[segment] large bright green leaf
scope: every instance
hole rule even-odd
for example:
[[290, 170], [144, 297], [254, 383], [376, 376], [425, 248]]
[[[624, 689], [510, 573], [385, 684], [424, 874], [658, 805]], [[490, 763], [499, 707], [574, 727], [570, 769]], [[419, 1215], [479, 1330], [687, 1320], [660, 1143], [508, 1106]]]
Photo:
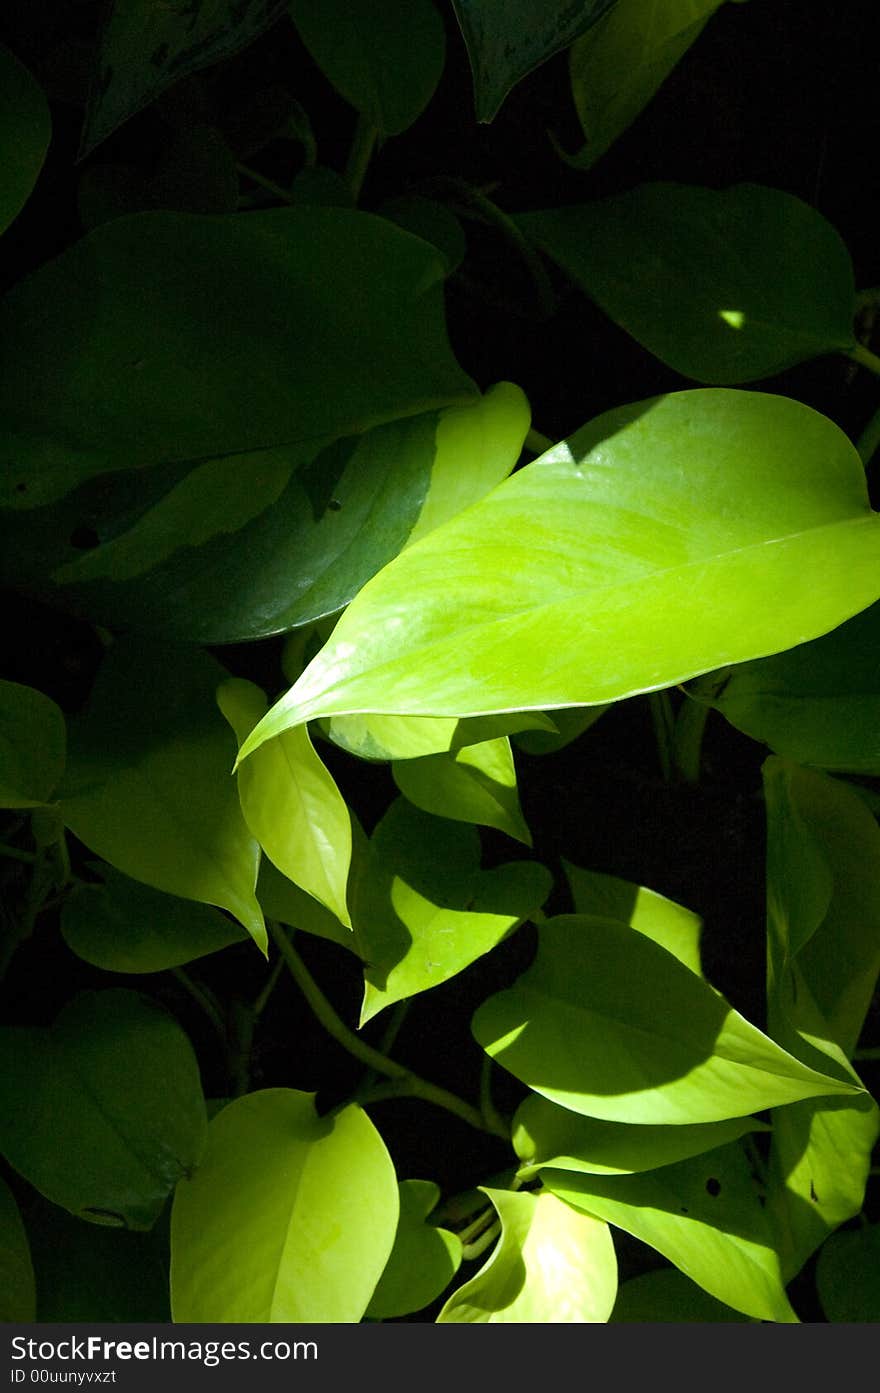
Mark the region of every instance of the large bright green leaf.
[[538, 863], [518, 861], [481, 871], [479, 835], [475, 827], [423, 813], [400, 797], [384, 816], [372, 836], [369, 863], [352, 899], [352, 917], [359, 951], [364, 961], [365, 990], [361, 1016], [362, 1025], [386, 1006], [447, 981], [494, 947], [544, 902], [552, 887], [551, 873]]
[[7, 808], [23, 808], [38, 807], [50, 801], [64, 770], [66, 757], [66, 728], [64, 714], [53, 700], [41, 692], [27, 685], [0, 680], [0, 806]]
[[880, 1322], [880, 1223], [832, 1235], [826, 1242], [819, 1255], [816, 1268], [816, 1285], [825, 1315], [829, 1321], [874, 1324]]
[[485, 1266], [452, 1294], [437, 1317], [438, 1323], [600, 1323], [607, 1321], [614, 1304], [617, 1288], [617, 1261], [611, 1233], [605, 1223], [565, 1204], [550, 1194], [517, 1193], [482, 1187], [491, 1200], [501, 1220], [501, 1237]]
[[688, 689], [692, 698], [715, 707], [736, 728], [797, 763], [857, 774], [880, 774], [880, 670], [876, 661], [880, 641], [880, 604], [874, 604], [823, 637], [776, 655], [740, 665], [697, 680]]
[[735, 1143], [719, 1150], [647, 1173], [628, 1176], [596, 1176], [549, 1170], [541, 1173], [545, 1186], [561, 1199], [620, 1228], [653, 1247], [713, 1297], [747, 1315], [771, 1322], [796, 1323], [798, 1319], [786, 1295], [770, 1224], [740, 1145]]
[[462, 1246], [458, 1235], [427, 1222], [440, 1197], [440, 1188], [431, 1181], [407, 1180], [399, 1184], [400, 1210], [394, 1248], [365, 1313], [369, 1319], [384, 1320], [422, 1310], [442, 1294], [457, 1272], [462, 1259]]
[[572, 96], [586, 139], [578, 154], [566, 157], [569, 163], [588, 170], [640, 113], [696, 39], [723, 0], [618, 0], [591, 29], [573, 44], [569, 57]]
[[[244, 743], [240, 758], [282, 730], [315, 717], [360, 712], [445, 716], [598, 704], [679, 682], [727, 663], [764, 655], [816, 637], [874, 601], [880, 590], [880, 527], [868, 504], [863, 467], [852, 443], [831, 421], [790, 398], [727, 389], [677, 393], [611, 411], [512, 476], [482, 500], [405, 551], [367, 584], [342, 616], [326, 646]], [[807, 574], [822, 574], [822, 586], [805, 585]]]
[[15, 1197], [4, 1180], [0, 1176], [0, 1322], [33, 1322], [36, 1317], [36, 1299], [34, 1273], [28, 1239]]
[[614, 1309], [610, 1318], [611, 1323], [653, 1324], [659, 1322], [686, 1324], [697, 1322], [719, 1323], [739, 1323], [755, 1318], [748, 1318], [712, 1297], [676, 1268], [660, 1268], [636, 1276], [620, 1285]]
[[522, 814], [517, 788], [516, 772], [509, 740], [505, 736], [494, 740], [466, 745], [454, 753], [431, 755], [421, 759], [409, 759], [393, 763], [392, 772], [396, 785], [408, 800], [423, 810], [440, 816], [497, 828], [529, 846], [532, 842], [531, 834]]
[[[352, 830], [347, 806], [333, 779], [315, 751], [306, 725], [288, 730], [266, 745], [238, 771], [238, 790], [243, 814], [249, 829], [274, 865], [289, 879], [331, 911], [344, 924], [351, 923], [345, 897], [352, 852]], [[263, 690], [243, 678], [229, 678], [219, 686], [217, 700], [241, 743], [266, 710], [267, 702]]]
[[12, 1166], [49, 1200], [84, 1218], [142, 1229], [152, 1226], [176, 1183], [198, 1164], [205, 1138], [206, 1114], [196, 1057], [186, 1036], [174, 1020], [153, 1000], [123, 988], [81, 993], [65, 1006], [51, 1027], [5, 1027], [0, 1033], [0, 1149]]
[[172, 1213], [171, 1293], [173, 1318], [176, 1323], [351, 1323], [360, 1321], [393, 1248], [399, 1209], [398, 1189], [393, 1164], [376, 1129], [359, 1106], [350, 1105], [331, 1119], [317, 1116], [311, 1094], [276, 1087], [250, 1094], [231, 1102], [210, 1123], [205, 1158], [195, 1175], [177, 1186]]
[[532, 0], [453, 0], [453, 5], [467, 46], [473, 78], [477, 120], [490, 123], [510, 89], [537, 66], [565, 47], [598, 20], [616, 0], [579, 0], [575, 3], [555, 0], [537, 7]]
[[445, 31], [440, 14], [431, 0], [290, 0], [289, 11], [306, 48], [331, 83], [382, 136], [399, 134], [415, 121], [431, 98], [442, 73], [445, 57]]
[[51, 137], [51, 114], [43, 90], [23, 63], [4, 46], [0, 44], [0, 234], [14, 220], [32, 191], [43, 165]]
[[720, 995], [663, 948], [644, 935], [615, 921], [586, 916], [562, 916], [540, 923], [537, 958], [513, 986], [487, 999], [476, 1011], [472, 1025], [477, 1040], [496, 1061], [537, 1092], [572, 1111], [605, 1120], [644, 1124], [704, 1123], [732, 1118], [815, 1095], [860, 1095], [859, 1086], [801, 1063], [741, 1016]]
[[80, 157], [89, 153], [122, 123], [152, 101], [171, 84], [200, 69], [221, 62], [254, 40], [284, 13], [288, 0], [263, 0], [262, 4], [242, 3], [238, 0], [198, 0], [198, 4], [155, 4], [148, 0], [114, 0], [103, 29], [81, 143]]
[[[880, 968], [880, 829], [856, 792], [839, 781], [773, 757], [765, 763], [764, 782], [768, 821], [768, 1027], [786, 1048], [815, 1067], [837, 1070], [841, 1078], [857, 1078], [848, 1065], [873, 997]], [[831, 1099], [799, 1103], [781, 1111], [775, 1123], [771, 1151], [770, 1206], [779, 1226], [784, 1272], [793, 1277], [830, 1232], [861, 1211], [874, 1147], [880, 1134], [880, 1110], [868, 1095], [856, 1100]]]
[[758, 380], [813, 357], [853, 347], [854, 281], [850, 257], [836, 230], [808, 204], [780, 190], [753, 184], [741, 184], [719, 190], [673, 183], [652, 183], [594, 203], [524, 214], [518, 224], [632, 337], [682, 375], [706, 383], [737, 383]]
[[581, 868], [563, 859], [562, 864], [572, 897], [575, 913], [615, 919], [636, 929], [672, 953], [687, 967], [698, 975], [702, 975], [700, 949], [701, 919], [691, 911], [654, 891], [614, 876]]
[[71, 747], [67, 774], [60, 798], [63, 821], [87, 847], [123, 873], [167, 893], [224, 908], [235, 916], [265, 951], [266, 935], [262, 913], [254, 893], [260, 852], [242, 817], [235, 781], [230, 776], [236, 741], [216, 706], [215, 689], [229, 675], [214, 659], [199, 651], [131, 637], [118, 641], [104, 660], [82, 718], [71, 725]]
[[768, 1125], [750, 1117], [729, 1119], [717, 1122], [676, 1126], [662, 1125], [637, 1125], [602, 1121], [559, 1107], [540, 1095], [530, 1094], [519, 1106], [514, 1117], [512, 1143], [522, 1163], [519, 1175], [525, 1178], [546, 1167], [599, 1174], [632, 1173], [654, 1169], [715, 1149], [748, 1133], [770, 1130]]
[[150, 212], [103, 224], [12, 290], [0, 307], [0, 341], [14, 346], [0, 377], [0, 409], [4, 418], [2, 506], [31, 509], [53, 501], [96, 474], [165, 462], [178, 463], [287, 445], [318, 447], [339, 437], [473, 396], [476, 390], [451, 357], [443, 320], [443, 261], [429, 245], [374, 214], [330, 208], [294, 207], [227, 217]]
[[215, 952], [248, 937], [244, 929], [212, 907], [163, 893], [120, 873], [107, 864], [92, 865], [102, 879], [100, 884], [80, 884], [66, 899], [61, 911], [61, 932], [69, 948], [81, 958], [106, 971], [134, 974], [160, 972]]

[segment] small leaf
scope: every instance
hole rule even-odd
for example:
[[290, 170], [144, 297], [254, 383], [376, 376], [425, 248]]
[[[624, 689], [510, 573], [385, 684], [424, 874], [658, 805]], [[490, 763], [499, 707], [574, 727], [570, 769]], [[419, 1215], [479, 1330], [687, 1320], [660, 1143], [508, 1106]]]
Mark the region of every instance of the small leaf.
[[552, 718], [555, 730], [528, 729], [516, 733], [514, 743], [517, 748], [530, 755], [552, 754], [566, 747], [592, 726], [610, 707], [611, 703], [589, 707], [560, 708], [553, 711]]
[[503, 737], [496, 740], [465, 746], [453, 754], [441, 754], [392, 763], [392, 772], [396, 785], [409, 801], [424, 811], [452, 819], [495, 827], [531, 847], [532, 839], [520, 808], [514, 764], [509, 740]]
[[417, 759], [437, 754], [457, 751], [469, 745], [500, 738], [514, 731], [526, 730], [553, 732], [553, 722], [539, 711], [473, 718], [365, 715], [355, 714], [331, 718], [322, 724], [329, 738], [342, 748], [362, 759], [381, 761]]
[[452, 1294], [436, 1319], [440, 1323], [599, 1323], [607, 1321], [614, 1304], [617, 1288], [617, 1262], [612, 1238], [606, 1223], [569, 1206], [548, 1193], [517, 1193], [481, 1187], [491, 1200], [501, 1218], [501, 1237], [486, 1265]]
[[571, 1111], [607, 1120], [643, 1124], [704, 1123], [737, 1117], [805, 1097], [860, 1094], [859, 1086], [804, 1065], [734, 1011], [722, 997], [669, 953], [644, 935], [610, 920], [581, 916], [561, 916], [539, 924], [537, 957], [513, 986], [485, 1000], [471, 1022], [475, 1038], [494, 1059], [532, 1089]]
[[196, 1174], [177, 1186], [172, 1211], [171, 1308], [175, 1323], [351, 1323], [360, 1321], [392, 1251], [399, 1210], [398, 1188], [391, 1159], [376, 1129], [359, 1106], [350, 1105], [331, 1119], [317, 1116], [311, 1094], [275, 1087], [231, 1101], [210, 1123], [206, 1153]]
[[[326, 907], [345, 925], [351, 924], [345, 896], [351, 860], [352, 834], [348, 809], [334, 781], [313, 748], [307, 727], [303, 726], [288, 731], [262, 747], [254, 760], [238, 769], [238, 785], [243, 815], [250, 830], [272, 862], [284, 875]], [[263, 691], [247, 680], [233, 677], [219, 685], [217, 701], [241, 743], [267, 708]]]
[[591, 1176], [548, 1170], [541, 1175], [549, 1192], [627, 1232], [656, 1249], [709, 1294], [734, 1309], [760, 1320], [796, 1324], [798, 1319], [786, 1296], [770, 1224], [753, 1184], [747, 1163], [738, 1144], [731, 1144], [711, 1153], [643, 1174], [628, 1176]]
[[399, 134], [413, 124], [428, 103], [440, 79], [445, 59], [445, 30], [439, 14], [431, 0], [290, 0], [289, 12], [309, 53], [339, 93], [378, 130], [380, 137]]
[[459, 1268], [462, 1258], [461, 1242], [457, 1235], [426, 1222], [440, 1197], [440, 1188], [430, 1181], [406, 1180], [399, 1184], [400, 1212], [393, 1250], [365, 1313], [369, 1320], [386, 1320], [422, 1310], [433, 1302], [449, 1285]]
[[48, 1199], [80, 1217], [141, 1229], [151, 1228], [177, 1181], [198, 1163], [205, 1140], [206, 1115], [196, 1058], [189, 1041], [175, 1021], [151, 999], [125, 989], [81, 993], [65, 1006], [51, 1027], [6, 1027], [0, 1033], [0, 1149], [12, 1166]]
[[82, 884], [66, 899], [61, 911], [61, 932], [69, 948], [82, 959], [106, 971], [134, 974], [160, 972], [215, 952], [248, 938], [243, 928], [211, 907], [157, 891], [114, 870], [111, 866], [92, 864], [91, 869], [99, 873], [103, 883], [94, 885]]
[[37, 808], [49, 802], [63, 774], [66, 758], [66, 727], [64, 715], [55, 702], [38, 690], [26, 685], [0, 680], [0, 806], [7, 808]]
[[34, 1273], [28, 1239], [15, 1197], [4, 1180], [0, 1176], [0, 1321], [12, 1323], [30, 1323], [36, 1320], [36, 1298]]
[[594, 203], [521, 215], [516, 221], [615, 321], [645, 348], [682, 375], [706, 383], [731, 384], [758, 380], [817, 356], [850, 349], [854, 343], [853, 319], [854, 287], [851, 259], [836, 230], [816, 211], [789, 193], [755, 184], [741, 184], [718, 190], [673, 183], [654, 183]]
[[652, 890], [610, 875], [580, 868], [563, 859], [562, 864], [573, 899], [575, 913], [610, 918], [629, 925], [653, 940], [676, 957], [693, 972], [702, 977], [700, 950], [701, 919], [691, 911]]
[[816, 1285], [825, 1315], [829, 1321], [872, 1324], [880, 1321], [880, 1225], [875, 1224], [835, 1234], [823, 1244], [816, 1266]]
[[50, 142], [52, 129], [50, 111], [44, 92], [25, 65], [6, 46], [0, 45], [0, 234], [11, 224], [27, 200], [41, 171]]

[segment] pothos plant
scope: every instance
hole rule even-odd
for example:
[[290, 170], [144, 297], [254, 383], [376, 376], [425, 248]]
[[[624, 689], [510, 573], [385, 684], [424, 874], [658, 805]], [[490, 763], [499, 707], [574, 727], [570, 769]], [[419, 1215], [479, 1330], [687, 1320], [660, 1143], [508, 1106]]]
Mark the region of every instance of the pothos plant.
[[[802, 368], [835, 386], [842, 361], [869, 386], [880, 365], [869, 338], [877, 291], [861, 289], [844, 238], [807, 199], [759, 180], [710, 185], [632, 176], [601, 196], [594, 179], [682, 68], [698, 74], [704, 30], [736, 34], [759, 8], [707, 0], [596, 0], [539, 7], [492, 0], [338, 0], [157, 6], [117, 0], [88, 42], [90, 95], [79, 105], [37, 25], [0, 54], [1, 198], [9, 287], [1, 304], [2, 572], [8, 614], [33, 625], [8, 640], [0, 709], [5, 1024], [0, 1031], [0, 1262], [3, 1319], [210, 1322], [516, 1322], [877, 1320], [880, 1233], [876, 1183], [880, 846], [877, 816], [880, 530], [864, 474], [880, 435], [880, 414], [816, 409]], [[702, 916], [652, 880], [579, 855], [578, 806], [558, 806], [559, 855], [529, 812], [529, 783], [595, 749], [629, 716], [654, 723], [649, 768], [687, 801], [700, 797], [707, 718], [757, 774], [749, 805], [766, 820], [766, 964], [742, 1002], [704, 964]], [[535, 125], [548, 188], [561, 180], [566, 199], [523, 202], [462, 178], [429, 121], [448, 90], [477, 142], [515, 105], [521, 123], [546, 71], [580, 143]], [[552, 339], [564, 303], [589, 327], [570, 342], [562, 430], [533, 417], [529, 375], [474, 378], [445, 318], [454, 296], [470, 300], [473, 336], [514, 303], [521, 338]], [[81, 636], [83, 688], [63, 696], [30, 642], [52, 614]], [[596, 393], [577, 368], [608, 349], [662, 380], [662, 390]], [[69, 222], [44, 256], [29, 254], [28, 219], [63, 205]], [[418, 131], [434, 156], [420, 176]]]

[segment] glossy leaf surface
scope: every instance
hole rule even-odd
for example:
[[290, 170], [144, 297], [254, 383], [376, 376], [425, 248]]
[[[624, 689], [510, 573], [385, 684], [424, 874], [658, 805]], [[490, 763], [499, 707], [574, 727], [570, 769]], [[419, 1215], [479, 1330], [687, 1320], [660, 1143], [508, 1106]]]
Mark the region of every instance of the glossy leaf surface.
[[91, 867], [101, 876], [102, 884], [82, 884], [66, 899], [61, 911], [61, 931], [69, 948], [80, 958], [104, 970], [131, 974], [160, 972], [210, 954], [247, 938], [246, 930], [210, 906], [163, 893], [122, 874], [105, 864]]
[[351, 1104], [333, 1119], [317, 1117], [311, 1095], [288, 1089], [266, 1089], [234, 1100], [211, 1121], [205, 1157], [197, 1173], [176, 1189], [172, 1213], [172, 1309], [174, 1322], [233, 1322], [250, 1323], [359, 1322], [393, 1248], [399, 1209], [398, 1189], [393, 1164], [377, 1131], [361, 1108]]
[[829, 1322], [876, 1323], [880, 1320], [880, 1225], [874, 1224], [832, 1235], [822, 1247], [816, 1266], [816, 1284], [824, 1312]]
[[216, 688], [229, 674], [206, 653], [129, 637], [119, 641], [105, 658], [81, 719], [71, 729], [70, 761], [60, 803], [64, 822], [86, 846], [120, 871], [161, 891], [229, 910], [265, 950], [266, 938], [262, 914], [254, 893], [260, 852], [242, 817], [235, 782], [230, 776], [236, 741], [215, 704]]
[[451, 1295], [438, 1316], [438, 1323], [598, 1323], [608, 1321], [617, 1291], [617, 1263], [612, 1237], [606, 1224], [559, 1201], [551, 1194], [515, 1193], [483, 1187], [501, 1218], [501, 1237], [485, 1266]]
[[807, 359], [853, 347], [854, 281], [850, 257], [836, 230], [815, 210], [787, 192], [755, 184], [741, 184], [718, 190], [674, 183], [651, 183], [594, 203], [521, 215], [517, 222], [631, 337], [683, 376], [707, 383], [742, 383], [768, 377]]
[[144, 1229], [152, 1226], [178, 1180], [198, 1165], [205, 1138], [206, 1116], [197, 1060], [188, 1039], [173, 1019], [153, 1000], [122, 988], [82, 993], [65, 1006], [51, 1027], [5, 1027], [0, 1034], [0, 1147], [9, 1162], [48, 1199], [84, 1219]]
[[578, 867], [563, 859], [562, 865], [572, 896], [575, 913], [597, 915], [603, 918], [612, 918], [629, 925], [653, 940], [676, 957], [693, 972], [701, 976], [700, 940], [702, 921], [696, 914], [657, 892], [616, 877]]
[[456, 820], [494, 827], [530, 846], [532, 839], [520, 807], [514, 764], [509, 739], [502, 737], [496, 740], [463, 746], [458, 752], [394, 762], [392, 772], [396, 785], [408, 800], [424, 811]]
[[43, 165], [51, 137], [51, 115], [44, 92], [27, 67], [6, 46], [0, 45], [0, 235], [18, 214], [32, 191]]
[[413, 123], [430, 100], [440, 78], [445, 60], [445, 32], [441, 17], [431, 0], [292, 0], [288, 8], [300, 36], [316, 63], [341, 95], [384, 136], [399, 134]]
[[405, 1180], [399, 1184], [400, 1208], [397, 1231], [391, 1255], [365, 1313], [369, 1320], [384, 1320], [423, 1310], [443, 1292], [458, 1271], [462, 1258], [462, 1246], [458, 1235], [427, 1222], [440, 1197], [440, 1188], [431, 1181]]
[[540, 923], [537, 957], [513, 986], [487, 999], [476, 1011], [471, 1027], [477, 1040], [496, 1061], [537, 1092], [572, 1111], [605, 1120], [644, 1124], [703, 1123], [733, 1118], [808, 1096], [859, 1094], [858, 1086], [803, 1064], [763, 1034], [669, 952], [636, 931], [613, 921], [583, 916], [562, 916]]
[[24, 808], [37, 807], [50, 801], [63, 773], [66, 759], [66, 725], [63, 713], [53, 700], [35, 688], [14, 682], [0, 681], [0, 806], [7, 808]]
[[550, 1192], [622, 1229], [657, 1249], [686, 1275], [716, 1299], [749, 1316], [773, 1322], [796, 1323], [798, 1319], [786, 1296], [771, 1227], [739, 1145], [735, 1144], [657, 1171], [631, 1176], [606, 1177], [577, 1175], [562, 1171], [543, 1171], [542, 1178]]
[[36, 1299], [34, 1275], [29, 1244], [16, 1199], [6, 1182], [0, 1177], [0, 1322], [32, 1323], [36, 1317]]
[[[832, 422], [791, 399], [759, 393], [707, 390], [679, 393], [611, 411], [512, 476], [482, 500], [408, 549], [368, 583], [344, 613], [326, 646], [253, 732], [240, 755], [288, 727], [316, 717], [356, 712], [456, 716], [601, 703], [678, 682], [703, 671], [792, 646], [828, 630], [877, 599], [880, 527], [868, 504], [862, 464], [852, 444]], [[805, 572], [823, 574], [822, 587], [805, 585]]]

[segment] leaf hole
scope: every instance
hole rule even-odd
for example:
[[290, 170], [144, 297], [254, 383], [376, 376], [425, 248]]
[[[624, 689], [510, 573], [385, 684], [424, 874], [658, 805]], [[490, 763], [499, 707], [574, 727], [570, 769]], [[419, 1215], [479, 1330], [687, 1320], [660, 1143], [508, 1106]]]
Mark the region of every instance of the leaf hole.
[[721, 1191], [721, 1184], [716, 1177], [710, 1177], [706, 1182], [705, 1188], [708, 1194], [712, 1197], [717, 1197]]

